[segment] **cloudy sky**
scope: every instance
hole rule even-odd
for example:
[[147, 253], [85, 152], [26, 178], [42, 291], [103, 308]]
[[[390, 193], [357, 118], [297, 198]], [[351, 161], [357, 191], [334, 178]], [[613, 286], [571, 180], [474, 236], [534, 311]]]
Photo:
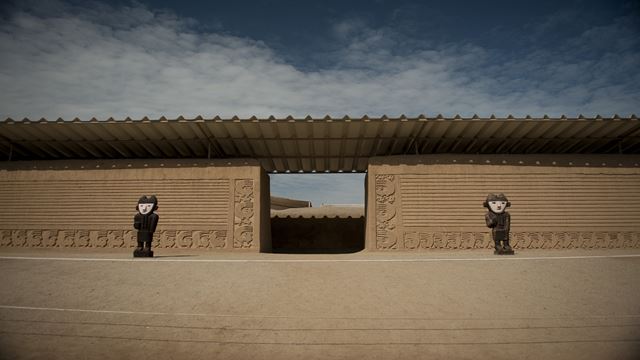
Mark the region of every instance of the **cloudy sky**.
[[[0, 118], [124, 118], [194, 116], [307, 116], [335, 116], [443, 114], [585, 115], [640, 114], [640, 4], [639, 0], [496, 1], [336, 0], [314, 1], [273, 0], [199, 1], [158, 0], [70, 1], [27, 1], [3, 2], [0, 8]], [[298, 197], [296, 190], [316, 204], [327, 202], [362, 202], [362, 176], [280, 175], [272, 178], [272, 191], [278, 195]], [[334, 184], [323, 191], [325, 198], [315, 196], [324, 184]], [[344, 184], [342, 194], [331, 191], [337, 184]]]

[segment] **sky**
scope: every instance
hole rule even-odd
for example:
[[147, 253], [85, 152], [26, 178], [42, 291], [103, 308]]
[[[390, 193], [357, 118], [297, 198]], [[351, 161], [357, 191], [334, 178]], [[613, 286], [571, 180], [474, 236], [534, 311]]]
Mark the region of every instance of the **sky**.
[[[230, 1], [124, 0], [102, 1], [4, 1], [0, 7], [0, 118], [90, 119], [195, 116], [213, 117], [324, 116], [387, 116], [427, 114], [464, 115], [605, 115], [640, 113], [640, 0], [495, 1], [338, 0], [312, 1], [240, 0]], [[362, 175], [336, 175], [332, 179], [324, 175], [273, 175], [271, 191], [280, 197], [299, 193], [316, 204], [331, 202], [362, 202]], [[319, 191], [323, 184], [332, 184], [332, 188]], [[341, 194], [330, 189], [344, 189]]]

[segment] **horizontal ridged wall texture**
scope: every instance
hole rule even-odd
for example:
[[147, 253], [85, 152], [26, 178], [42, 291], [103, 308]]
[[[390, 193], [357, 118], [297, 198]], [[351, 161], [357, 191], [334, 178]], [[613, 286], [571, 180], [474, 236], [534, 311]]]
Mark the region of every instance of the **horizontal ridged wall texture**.
[[528, 174], [524, 175], [492, 174], [426, 174], [422, 175], [405, 175], [398, 178], [401, 196], [403, 227], [435, 227], [446, 226], [466, 228], [484, 227], [484, 217], [478, 216], [482, 211], [482, 202], [488, 193], [505, 193], [513, 205], [508, 210], [512, 216], [512, 225], [526, 229], [547, 228], [608, 228], [615, 227], [634, 228], [640, 217], [640, 179], [638, 175], [610, 174]]
[[621, 156], [592, 156], [573, 156], [561, 166], [554, 156], [517, 155], [497, 157], [485, 156], [421, 156], [377, 158], [370, 162], [368, 175], [369, 189], [376, 189], [368, 194], [367, 249], [386, 250], [449, 248], [487, 248], [492, 246], [489, 229], [485, 225], [483, 203], [488, 193], [504, 193], [513, 205], [506, 210], [511, 214], [511, 239], [519, 248], [613, 248], [640, 247], [640, 170], [638, 157]]
[[127, 227], [131, 224], [138, 198], [142, 195], [156, 195], [159, 200], [159, 211], [162, 221], [160, 225], [163, 228], [187, 227], [197, 229], [216, 227], [226, 228], [229, 221], [230, 192], [229, 179], [196, 179], [192, 180], [178, 179], [154, 180], [78, 180], [9, 181], [0, 181], [0, 198], [2, 202], [0, 209], [0, 228], [14, 228], [16, 224], [28, 228], [50, 224], [61, 226], [71, 226], [90, 229], [99, 228]]
[[143, 195], [157, 195], [159, 208], [156, 212], [160, 218], [154, 237], [154, 246], [172, 248], [259, 249], [263, 212], [268, 222], [268, 203], [266, 210], [261, 209], [262, 204], [264, 172], [255, 161], [232, 160], [223, 162], [206, 162], [199, 160], [183, 162], [169, 160], [139, 161], [114, 161], [105, 162], [53, 161], [7, 164], [0, 171], [0, 246], [63, 247], [130, 247], [135, 245], [136, 233], [132, 225], [138, 199]]

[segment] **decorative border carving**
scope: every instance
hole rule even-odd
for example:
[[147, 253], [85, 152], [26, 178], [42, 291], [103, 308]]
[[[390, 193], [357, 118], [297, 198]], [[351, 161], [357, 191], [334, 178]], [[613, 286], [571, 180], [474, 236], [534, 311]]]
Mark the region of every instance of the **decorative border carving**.
[[396, 195], [396, 190], [395, 175], [380, 174], [375, 176], [376, 217], [376, 248], [380, 250], [389, 250], [398, 249], [398, 237], [396, 233], [397, 214]]
[[251, 179], [236, 179], [234, 190], [234, 233], [233, 248], [237, 248], [246, 249], [255, 247], [253, 230], [254, 216], [254, 181]]
[[[97, 230], [75, 229], [21, 229], [19, 230], [0, 230], [0, 247], [75, 247], [98, 248], [132, 248], [136, 246], [134, 230]], [[228, 249], [227, 242], [227, 230], [159, 230], [154, 234], [153, 248], [201, 248]]]
[[[511, 244], [515, 249], [571, 249], [640, 248], [640, 232], [516, 232], [510, 234]], [[489, 233], [483, 232], [441, 232], [405, 231], [403, 238], [404, 248], [411, 250], [438, 249], [489, 249], [493, 247]]]

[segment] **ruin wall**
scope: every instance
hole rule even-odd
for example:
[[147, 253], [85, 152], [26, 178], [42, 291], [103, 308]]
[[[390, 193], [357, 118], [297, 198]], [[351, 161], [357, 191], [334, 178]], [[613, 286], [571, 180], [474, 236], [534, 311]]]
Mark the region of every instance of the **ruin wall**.
[[484, 215], [487, 210], [482, 205], [488, 193], [505, 193], [512, 204], [507, 210], [511, 215], [511, 244], [516, 249], [545, 249], [640, 248], [640, 160], [639, 156], [567, 155], [516, 155], [494, 156], [472, 155], [415, 155], [371, 158], [368, 169], [367, 220], [366, 249], [380, 251], [493, 248], [490, 232], [485, 224]]
[[270, 251], [269, 226], [269, 191], [268, 176], [255, 160], [239, 159], [220, 161], [154, 159], [150, 160], [69, 161], [7, 162], [0, 166], [0, 246], [31, 247], [132, 248], [136, 243], [136, 233], [132, 225], [138, 199], [141, 195], [154, 195], [158, 197], [159, 209], [155, 212], [161, 217], [152, 243], [155, 248], [205, 249], [227, 251]]

